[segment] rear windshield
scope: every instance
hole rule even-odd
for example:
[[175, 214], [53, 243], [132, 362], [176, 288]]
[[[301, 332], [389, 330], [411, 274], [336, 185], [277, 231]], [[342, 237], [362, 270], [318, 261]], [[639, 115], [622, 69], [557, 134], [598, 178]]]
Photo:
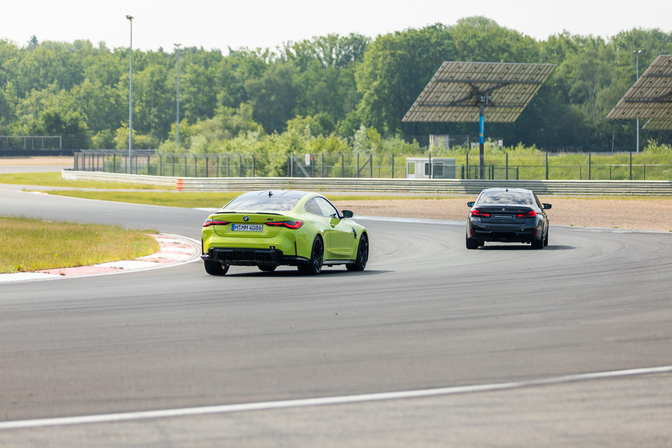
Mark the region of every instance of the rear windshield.
[[479, 200], [479, 203], [486, 204], [504, 204], [527, 205], [535, 205], [531, 194], [526, 192], [498, 191], [487, 191], [483, 192]]
[[290, 211], [294, 209], [305, 193], [295, 194], [298, 192], [270, 192], [266, 191], [261, 193], [257, 192], [249, 193], [244, 194], [235, 199], [225, 206], [221, 211]]

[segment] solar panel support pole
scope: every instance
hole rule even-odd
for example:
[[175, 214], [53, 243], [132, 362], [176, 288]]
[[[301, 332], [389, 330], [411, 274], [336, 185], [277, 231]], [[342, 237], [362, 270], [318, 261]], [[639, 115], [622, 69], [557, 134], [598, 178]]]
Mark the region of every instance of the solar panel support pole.
[[479, 106], [479, 179], [484, 179], [484, 120], [485, 102], [485, 98], [482, 97]]
[[[640, 128], [639, 123], [639, 118], [637, 118], [636, 121], [636, 126], [637, 130], [636, 137], [636, 152], [638, 155], [640, 145], [639, 140], [640, 136], [639, 129]], [[636, 50], [632, 52], [636, 54], [636, 77], [637, 81], [639, 79], [638, 66], [638, 57], [642, 50]]]

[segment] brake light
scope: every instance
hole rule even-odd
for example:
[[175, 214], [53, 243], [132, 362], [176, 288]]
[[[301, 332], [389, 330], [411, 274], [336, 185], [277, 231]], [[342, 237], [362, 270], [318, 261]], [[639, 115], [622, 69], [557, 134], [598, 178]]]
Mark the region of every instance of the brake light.
[[304, 222], [299, 220], [298, 220], [293, 221], [271, 222], [267, 222], [266, 225], [270, 226], [281, 227], [285, 227], [291, 229], [298, 229], [303, 226]]
[[533, 210], [532, 210], [525, 214], [517, 214], [517, 218], [531, 218], [536, 216], [538, 214]]
[[207, 227], [214, 225], [225, 225], [229, 223], [230, 222], [225, 221], [208, 218], [209, 219], [206, 219], [203, 225], [204, 228]]
[[471, 211], [471, 215], [473, 216], [482, 217], [490, 217], [491, 215], [490, 213], [486, 213], [480, 211], [476, 209]]

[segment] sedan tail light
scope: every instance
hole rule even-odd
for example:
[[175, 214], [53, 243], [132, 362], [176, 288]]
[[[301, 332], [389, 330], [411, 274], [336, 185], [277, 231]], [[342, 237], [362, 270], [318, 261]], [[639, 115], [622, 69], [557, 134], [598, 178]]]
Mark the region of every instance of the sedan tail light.
[[291, 221], [271, 222], [267, 222], [266, 225], [270, 226], [281, 227], [285, 227], [291, 229], [298, 229], [302, 227], [304, 223], [305, 222], [298, 220], [294, 220], [296, 221]]
[[533, 210], [530, 211], [524, 214], [517, 214], [517, 218], [532, 218], [536, 216], [538, 214]]
[[482, 212], [476, 209], [471, 211], [471, 216], [484, 217], [489, 217], [492, 215], [489, 213]]
[[229, 223], [230, 222], [225, 221], [208, 218], [209, 219], [206, 219], [203, 225], [204, 228], [207, 227], [214, 225], [225, 225]]

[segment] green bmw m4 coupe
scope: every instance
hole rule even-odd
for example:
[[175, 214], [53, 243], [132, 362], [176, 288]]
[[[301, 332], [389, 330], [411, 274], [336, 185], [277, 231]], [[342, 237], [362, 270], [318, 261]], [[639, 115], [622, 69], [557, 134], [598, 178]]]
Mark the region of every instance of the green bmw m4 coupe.
[[202, 232], [202, 256], [207, 274], [224, 276], [231, 265], [256, 266], [263, 271], [272, 272], [280, 265], [297, 266], [301, 273], [315, 275], [320, 273], [323, 266], [344, 265], [351, 271], [361, 271], [365, 269], [369, 253], [369, 241], [366, 229], [352, 220], [353, 213], [348, 210], [338, 211], [323, 195], [308, 192], [284, 190], [266, 190], [246, 193], [234, 199], [204, 221]]

